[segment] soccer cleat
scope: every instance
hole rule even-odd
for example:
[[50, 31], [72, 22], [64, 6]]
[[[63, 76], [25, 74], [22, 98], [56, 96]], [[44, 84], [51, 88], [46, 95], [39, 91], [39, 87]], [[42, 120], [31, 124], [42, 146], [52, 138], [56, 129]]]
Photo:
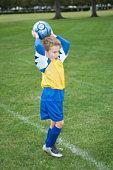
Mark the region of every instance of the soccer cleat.
[[47, 153], [54, 157], [62, 157], [63, 156], [60, 152], [55, 146], [51, 148], [52, 147], [46, 147], [46, 145], [43, 145], [43, 150]]

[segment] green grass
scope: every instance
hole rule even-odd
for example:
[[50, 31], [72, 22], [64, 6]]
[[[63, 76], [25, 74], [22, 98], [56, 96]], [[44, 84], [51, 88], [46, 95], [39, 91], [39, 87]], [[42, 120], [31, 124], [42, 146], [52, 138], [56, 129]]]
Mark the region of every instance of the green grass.
[[[102, 162], [108, 168], [113, 170], [113, 11], [105, 11], [97, 13], [101, 17], [94, 18], [90, 18], [90, 12], [70, 13], [63, 13], [63, 16], [67, 17], [67, 19], [59, 20], [51, 20], [53, 14], [35, 14], [13, 15], [0, 15], [0, 59], [1, 65], [0, 69], [1, 77], [0, 85], [1, 91], [1, 103], [0, 107], [1, 113], [0, 120], [1, 132], [1, 154], [0, 159], [1, 163], [0, 167], [5, 170], [8, 169], [15, 170], [19, 169], [34, 170], [61, 170], [65, 169], [70, 170], [93, 170], [100, 169], [93, 163], [85, 159], [81, 156], [72, 153], [70, 149], [66, 148], [63, 144], [58, 146], [63, 148], [64, 157], [60, 159], [51, 158], [51, 157], [42, 152], [42, 146], [44, 142], [46, 134], [44, 133], [38, 128], [29, 124], [29, 122], [37, 124], [42, 128], [47, 129], [49, 122], [42, 122], [39, 118], [39, 109], [41, 90], [40, 84], [41, 80], [41, 75], [34, 66], [34, 52], [33, 48], [34, 40], [31, 35], [31, 30], [34, 23], [38, 20], [46, 20], [52, 27], [56, 34], [60, 34], [71, 42], [71, 49], [68, 57], [64, 64], [65, 70], [66, 84], [64, 108], [65, 118], [65, 125], [61, 137], [67, 142], [76, 146], [86, 152], [98, 162]], [[23, 121], [21, 116], [19, 119], [18, 114], [27, 118], [28, 122]]]

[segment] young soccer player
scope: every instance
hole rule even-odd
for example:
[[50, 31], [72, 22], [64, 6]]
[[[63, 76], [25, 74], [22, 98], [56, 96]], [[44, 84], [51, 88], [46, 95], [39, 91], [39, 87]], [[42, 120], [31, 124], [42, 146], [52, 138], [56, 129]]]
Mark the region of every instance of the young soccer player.
[[57, 139], [61, 132], [61, 130], [64, 124], [63, 107], [64, 95], [65, 83], [64, 72], [63, 63], [67, 56], [70, 45], [70, 42], [64, 39], [60, 36], [57, 36], [52, 33], [49, 37], [46, 37], [42, 40], [40, 40], [35, 32], [32, 32], [32, 33], [36, 39], [35, 44], [35, 51], [36, 49], [35, 58], [35, 63], [38, 68], [42, 73], [42, 80], [41, 85], [43, 89], [41, 98], [40, 111], [41, 120], [51, 119], [50, 120], [50, 125], [45, 142], [43, 146], [43, 150], [50, 154], [51, 156], [58, 157], [62, 157], [62, 153], [56, 148], [55, 144]]

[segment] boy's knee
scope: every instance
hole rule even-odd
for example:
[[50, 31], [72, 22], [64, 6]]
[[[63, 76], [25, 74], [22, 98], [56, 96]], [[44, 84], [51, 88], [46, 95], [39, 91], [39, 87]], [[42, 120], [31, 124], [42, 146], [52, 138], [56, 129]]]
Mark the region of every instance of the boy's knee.
[[51, 128], [55, 126], [56, 122], [52, 121], [51, 122], [50, 126]]
[[64, 120], [61, 121], [57, 122], [56, 121], [56, 125], [58, 128], [62, 128], [64, 125]]

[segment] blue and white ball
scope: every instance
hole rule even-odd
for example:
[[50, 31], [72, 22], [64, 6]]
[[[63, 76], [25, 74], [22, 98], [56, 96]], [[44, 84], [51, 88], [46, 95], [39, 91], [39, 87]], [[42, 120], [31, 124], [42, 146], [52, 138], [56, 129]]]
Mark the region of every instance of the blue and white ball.
[[51, 35], [52, 30], [50, 26], [47, 22], [43, 21], [39, 21], [35, 23], [33, 27], [33, 31], [35, 31], [38, 35], [40, 39], [44, 39], [46, 37]]

